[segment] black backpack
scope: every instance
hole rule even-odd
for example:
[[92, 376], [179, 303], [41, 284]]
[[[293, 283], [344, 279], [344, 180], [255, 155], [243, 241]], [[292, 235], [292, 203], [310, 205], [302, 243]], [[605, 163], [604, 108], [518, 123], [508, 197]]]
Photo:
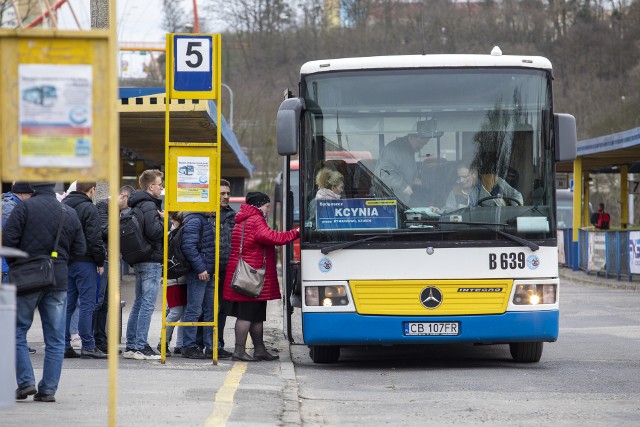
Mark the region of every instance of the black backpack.
[[[181, 247], [185, 224], [183, 224], [177, 229], [171, 230], [168, 237], [167, 264], [167, 279], [176, 279], [183, 276], [192, 270], [190, 265], [183, 253]], [[202, 220], [200, 221], [200, 235], [198, 246], [202, 240], [203, 230]]]
[[123, 259], [127, 264], [132, 265], [142, 262], [148, 261], [153, 252], [153, 247], [146, 238], [140, 221], [138, 215], [142, 215], [141, 211], [138, 207], [134, 207], [120, 217], [120, 250]]

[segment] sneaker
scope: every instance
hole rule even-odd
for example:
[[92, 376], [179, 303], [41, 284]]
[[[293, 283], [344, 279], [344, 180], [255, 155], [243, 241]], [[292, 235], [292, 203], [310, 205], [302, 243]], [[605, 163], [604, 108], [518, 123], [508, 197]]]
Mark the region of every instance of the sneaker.
[[44, 394], [37, 392], [34, 397], [34, 401], [49, 402], [55, 402], [55, 398], [53, 394]]
[[203, 359], [207, 358], [203, 352], [196, 347], [190, 347], [182, 350], [182, 358], [199, 359]]
[[33, 395], [37, 393], [37, 391], [35, 385], [30, 385], [20, 388], [16, 389], [15, 398], [17, 400], [22, 400], [26, 399], [29, 395]]
[[[167, 357], [171, 357], [172, 355], [169, 345], [167, 343], [166, 349], [166, 353], [165, 353]], [[158, 353], [161, 353], [161, 345], [159, 344], [158, 343], [157, 348]]]
[[182, 348], [180, 347], [174, 347], [173, 354], [177, 355], [181, 355], [182, 353]]
[[97, 359], [106, 359], [108, 356], [99, 349], [97, 348], [93, 348], [95, 349], [88, 350], [82, 349], [81, 352], [81, 357], [84, 359], [90, 359], [88, 358]]
[[81, 356], [71, 347], [67, 348], [66, 348], [64, 352], [64, 358], [67, 359], [76, 358], [80, 358]]
[[139, 360], [158, 360], [162, 357], [156, 353], [155, 352], [148, 344], [146, 347], [140, 350], [137, 350], [134, 354], [134, 359]]
[[78, 336], [73, 338], [72, 338], [70, 342], [71, 343], [71, 347], [75, 349], [81, 349], [82, 347], [82, 341], [80, 337]]
[[136, 349], [128, 347], [126, 347], [124, 353], [123, 352], [123, 357], [127, 359], [134, 359], [134, 356], [136, 352]]

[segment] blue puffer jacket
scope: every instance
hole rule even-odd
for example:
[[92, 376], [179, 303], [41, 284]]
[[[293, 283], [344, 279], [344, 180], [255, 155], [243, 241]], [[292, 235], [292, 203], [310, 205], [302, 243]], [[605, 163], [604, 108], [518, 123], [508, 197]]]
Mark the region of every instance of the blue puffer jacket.
[[190, 264], [193, 271], [198, 274], [206, 270], [209, 274], [213, 274], [214, 269], [215, 249], [215, 240], [212, 228], [209, 223], [206, 215], [202, 213], [189, 213], [184, 216], [182, 226], [184, 229], [181, 246], [182, 251], [187, 260]]

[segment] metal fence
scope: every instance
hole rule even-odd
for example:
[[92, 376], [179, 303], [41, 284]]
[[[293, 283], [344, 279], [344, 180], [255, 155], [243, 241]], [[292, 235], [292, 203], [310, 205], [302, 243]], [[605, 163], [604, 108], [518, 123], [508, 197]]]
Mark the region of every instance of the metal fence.
[[[572, 243], [572, 229], [562, 229], [557, 231], [563, 235], [560, 244], [564, 245], [558, 250], [564, 250], [565, 258], [564, 263], [560, 259], [560, 265], [578, 270], [579, 269], [588, 274], [602, 275], [607, 278], [625, 279], [631, 282], [635, 276], [640, 278], [640, 274], [631, 272], [632, 266], [640, 262], [640, 245], [637, 249], [638, 242], [631, 242], [630, 235], [631, 231], [621, 230], [611, 231], [584, 229], [579, 229], [577, 250], [578, 254], [574, 253], [576, 249]], [[576, 259], [578, 265], [574, 265]]]

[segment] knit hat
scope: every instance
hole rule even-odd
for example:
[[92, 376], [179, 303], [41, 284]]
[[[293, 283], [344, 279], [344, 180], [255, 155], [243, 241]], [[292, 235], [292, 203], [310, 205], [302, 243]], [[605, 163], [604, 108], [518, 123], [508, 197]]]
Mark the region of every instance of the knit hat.
[[266, 194], [259, 192], [249, 192], [246, 196], [246, 203], [255, 207], [258, 208], [270, 202], [270, 198]]
[[11, 192], [19, 194], [24, 193], [32, 193], [35, 191], [32, 187], [29, 182], [15, 182], [11, 188]]

